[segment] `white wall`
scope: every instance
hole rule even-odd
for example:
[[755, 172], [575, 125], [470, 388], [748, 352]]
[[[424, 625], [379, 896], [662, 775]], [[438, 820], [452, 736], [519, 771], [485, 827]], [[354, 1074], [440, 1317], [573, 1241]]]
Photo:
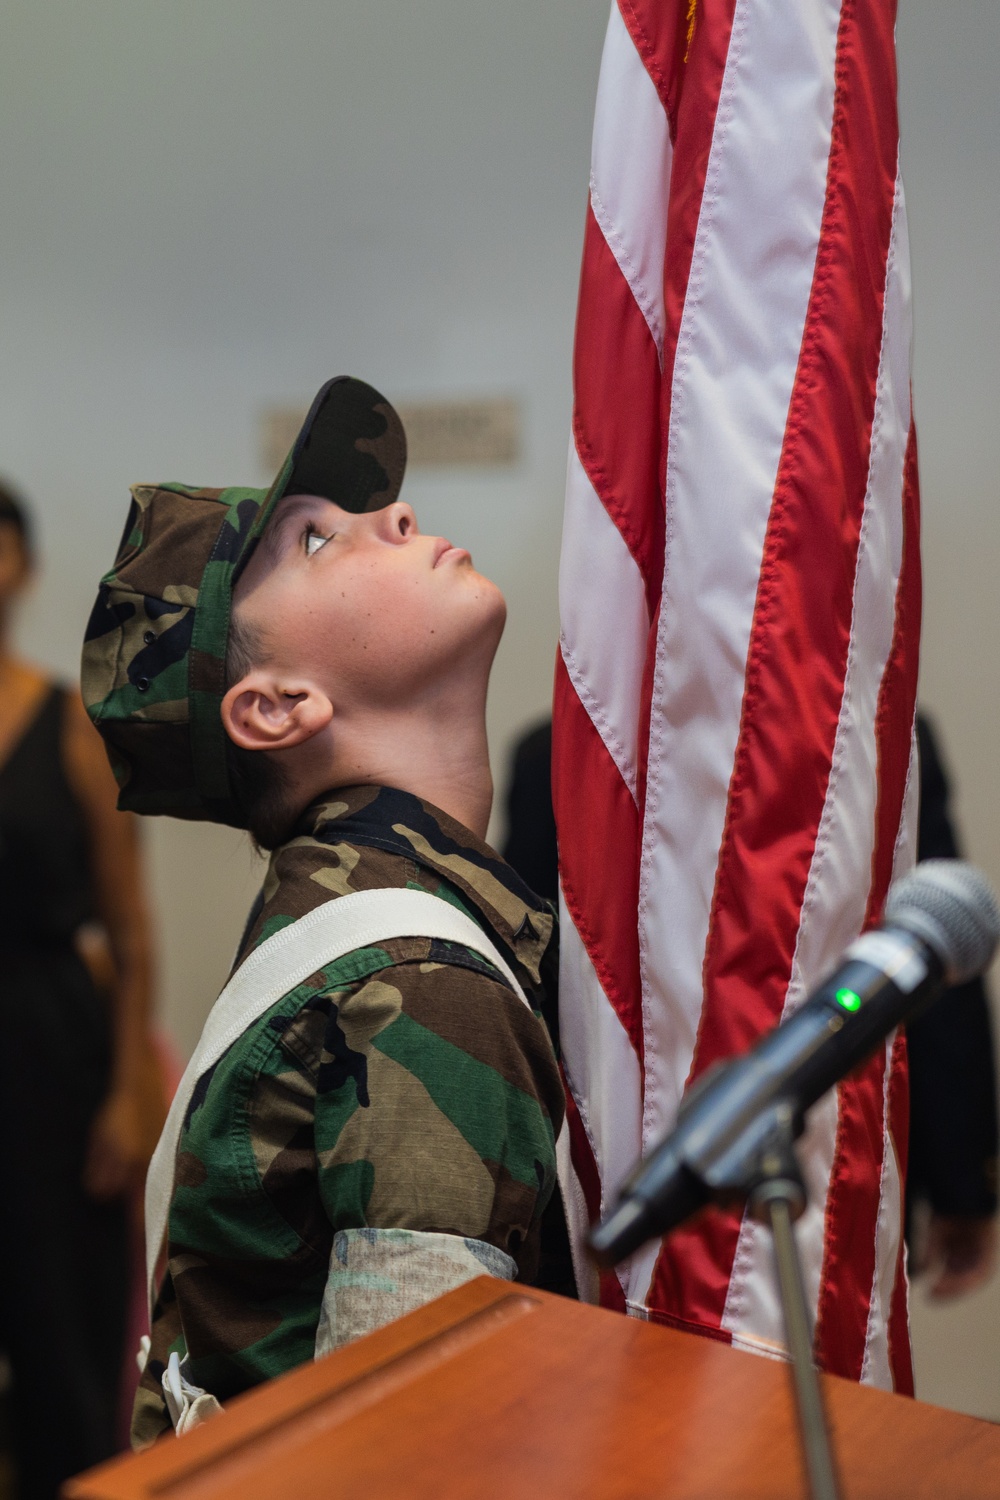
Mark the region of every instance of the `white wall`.
[[[1000, 686], [1000, 626], [996, 606], [1000, 561], [998, 354], [1000, 347], [1000, 296], [996, 267], [1000, 230], [1000, 113], [997, 106], [997, 65], [1000, 58], [1000, 7], [995, 0], [961, 0], [946, 6], [930, 0], [899, 0], [899, 36], [903, 165], [912, 238], [916, 317], [914, 393], [920, 443], [925, 600], [920, 692], [945, 738], [967, 851], [1000, 884], [997, 703]], [[1000, 1282], [996, 1278], [986, 1290], [956, 1306], [930, 1307], [919, 1291], [912, 1302], [918, 1392], [926, 1398], [1000, 1419]]]
[[[261, 482], [256, 424], [263, 405], [306, 401], [327, 375], [349, 370], [399, 398], [500, 391], [521, 397], [526, 416], [526, 454], [516, 472], [409, 477], [406, 490], [425, 527], [464, 541], [509, 595], [510, 624], [496, 669], [490, 725], [498, 772], [512, 733], [547, 707], [556, 637], [555, 575], [570, 405], [570, 358], [594, 93], [608, 0], [378, 0], [365, 6], [317, 0], [6, 0], [0, 71], [0, 468], [37, 500], [47, 567], [22, 629], [26, 647], [64, 672], [75, 673], [82, 622], [118, 537], [130, 481], [173, 478], [203, 483]], [[899, 0], [905, 174], [912, 231], [917, 318], [915, 387], [924, 487], [926, 600], [922, 695], [945, 733], [970, 852], [1000, 882], [994, 707], [1000, 672], [994, 601], [1000, 556], [995, 355], [1000, 339], [996, 67], [1000, 52], [1000, 9], [995, 0]], [[237, 834], [158, 821], [148, 838], [160, 923], [162, 1013], [182, 1048], [190, 1047], [225, 969], [259, 872]], [[1000, 1292], [995, 1288], [942, 1324], [918, 1311], [919, 1357], [924, 1391], [1000, 1415]]]
[[[523, 401], [526, 451], [516, 470], [409, 476], [406, 489], [424, 528], [462, 541], [508, 596], [511, 618], [495, 671], [490, 724], [499, 769], [512, 730], [548, 706], [558, 625], [554, 584], [571, 399], [569, 362], [588, 172], [590, 123], [608, 0], [423, 0], [387, 0], [363, 7], [321, 0], [58, 0], [9, 6], [0, 58], [0, 349], [0, 467], [37, 499], [47, 568], [21, 634], [34, 653], [75, 675], [83, 621], [121, 530], [129, 482], [171, 478], [203, 483], [261, 483], [257, 422], [267, 404], [307, 402], [325, 377], [343, 370], [366, 377], [394, 398], [510, 392]], [[240, 839], [221, 831], [159, 822], [148, 830], [160, 911], [163, 1013], [182, 1047], [189, 1048], [228, 961], [257, 875]]]

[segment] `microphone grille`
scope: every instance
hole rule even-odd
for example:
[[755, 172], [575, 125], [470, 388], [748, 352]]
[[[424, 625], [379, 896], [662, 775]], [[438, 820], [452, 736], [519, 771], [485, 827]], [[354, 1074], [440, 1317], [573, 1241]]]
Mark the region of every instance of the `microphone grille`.
[[885, 920], [914, 932], [928, 943], [943, 963], [950, 983], [960, 983], [983, 972], [992, 958], [1000, 936], [1000, 909], [993, 891], [985, 876], [974, 866], [964, 861], [949, 859], [925, 860], [890, 888], [885, 907]]

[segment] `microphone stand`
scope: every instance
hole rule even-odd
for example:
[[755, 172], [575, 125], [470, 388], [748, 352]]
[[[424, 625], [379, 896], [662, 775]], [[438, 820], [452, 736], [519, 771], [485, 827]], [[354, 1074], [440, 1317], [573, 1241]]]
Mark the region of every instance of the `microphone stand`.
[[840, 1493], [821, 1389], [812, 1357], [812, 1332], [801, 1263], [793, 1223], [806, 1207], [806, 1194], [793, 1143], [793, 1112], [784, 1102], [773, 1110], [771, 1130], [764, 1140], [756, 1142], [753, 1154], [744, 1164], [744, 1182], [749, 1211], [755, 1220], [769, 1225], [773, 1239], [785, 1329], [790, 1356], [799, 1430], [812, 1500], [839, 1500]]
[[[722, 1203], [744, 1202], [753, 1218], [770, 1227], [774, 1245], [779, 1286], [802, 1449], [811, 1500], [839, 1500], [840, 1492], [819, 1381], [812, 1357], [812, 1329], [793, 1222], [804, 1212], [807, 1194], [793, 1144], [802, 1127], [802, 1119], [789, 1100], [779, 1097], [726, 1138], [691, 1136], [682, 1162], [702, 1201]], [[613, 1240], [595, 1247], [598, 1258], [608, 1264], [617, 1259]], [[629, 1237], [635, 1230], [627, 1222], [620, 1232]], [[640, 1200], [634, 1200], [636, 1217], [643, 1218]], [[629, 1201], [627, 1192], [616, 1213]]]

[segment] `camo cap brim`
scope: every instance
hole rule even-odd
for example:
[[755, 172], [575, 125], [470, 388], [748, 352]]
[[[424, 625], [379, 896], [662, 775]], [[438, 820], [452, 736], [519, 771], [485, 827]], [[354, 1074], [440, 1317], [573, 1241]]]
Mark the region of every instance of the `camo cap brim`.
[[278, 505], [285, 494], [316, 493], [355, 513], [382, 509], [398, 498], [406, 463], [406, 440], [399, 417], [386, 399], [364, 382], [342, 375], [322, 386], [279, 474], [269, 489], [192, 487], [175, 483], [133, 486], [130, 510], [114, 565], [101, 581], [86, 633], [82, 658], [82, 691], [89, 715], [103, 737], [119, 786], [118, 806], [125, 810], [246, 826], [246, 819], [230, 786], [221, 706], [234, 586]]

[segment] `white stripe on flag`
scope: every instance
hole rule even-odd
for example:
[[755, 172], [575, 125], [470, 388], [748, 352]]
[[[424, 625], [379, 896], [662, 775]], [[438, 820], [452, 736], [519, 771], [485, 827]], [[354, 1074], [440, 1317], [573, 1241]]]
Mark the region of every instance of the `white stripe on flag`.
[[[903, 470], [910, 423], [909, 343], [909, 276], [905, 214], [897, 181], [884, 304], [882, 337], [866, 495], [856, 564], [851, 638], [830, 776], [801, 911], [800, 927], [782, 1019], [793, 1013], [829, 972], [862, 928], [868, 902], [878, 799], [876, 722], [880, 688], [893, 643], [896, 597], [903, 557]], [[722, 1325], [734, 1333], [781, 1342], [783, 1323], [772, 1280], [770, 1246], [760, 1227], [744, 1219]], [[825, 1205], [836, 1144], [837, 1108], [812, 1111], [809, 1133], [797, 1152], [809, 1175], [810, 1210], [796, 1226], [808, 1295], [815, 1317], [823, 1265]]]
[[568, 468], [559, 585], [562, 656], [572, 685], [635, 800], [637, 782], [637, 739], [644, 660], [650, 621], [642, 575], [623, 538], [598, 497], [571, 442]]
[[[744, 1217], [735, 1255], [721, 1326], [731, 1332], [734, 1345], [751, 1351], [786, 1356], [787, 1347], [770, 1230]], [[807, 1116], [807, 1127], [796, 1147], [807, 1195], [807, 1207], [794, 1227], [801, 1258], [813, 1319], [816, 1314], [816, 1289], [822, 1262], [826, 1200], [832, 1151], [830, 1144], [837, 1138], [838, 1098], [835, 1088], [820, 1099]]]
[[911, 735], [911, 749], [900, 824], [893, 860], [892, 881], [899, 879], [913, 868], [917, 858], [918, 822], [920, 789], [918, 741], [915, 721]]
[[596, 1158], [602, 1185], [602, 1203], [613, 1200], [618, 1187], [639, 1156], [641, 1079], [638, 1059], [617, 1014], [604, 994], [584, 946], [574, 926], [560, 890], [560, 985], [574, 996], [572, 1008], [560, 1007], [560, 1036], [563, 1065], [581, 1110], [581, 1117]]
[[616, 5], [613, 4], [603, 52], [595, 112], [590, 189], [593, 214], [648, 325], [662, 366], [664, 329], [663, 270], [667, 229], [667, 210], [672, 150], [666, 113]]
[[[883, 1149], [883, 1167], [877, 1228], [875, 1266], [861, 1381], [885, 1389], [893, 1389], [893, 1380], [889, 1357], [888, 1333], [903, 1212], [900, 1169], [896, 1146], [889, 1128], [889, 1117], [886, 1109]], [[916, 729], [914, 725], [901, 820], [894, 855], [892, 876], [893, 882], [912, 869], [916, 860], [919, 796], [919, 773]], [[890, 1037], [884, 1099], [888, 1102], [891, 1079], [892, 1042]], [[909, 1294], [904, 1263], [904, 1287]]]
[[[824, 202], [834, 97], [834, 72], [839, 6], [834, 0], [798, 9], [739, 0], [732, 31], [674, 367], [667, 476], [667, 556], [654, 685], [640, 895], [646, 1086], [643, 1143], [648, 1147], [672, 1124], [690, 1066], [702, 1002], [702, 963], [741, 712], [742, 689], [764, 540], [811, 286]], [[633, 1282], [629, 1297], [642, 1301], [647, 1290]]]
[[893, 1381], [889, 1355], [888, 1329], [903, 1213], [900, 1169], [895, 1147], [888, 1126], [889, 1091], [892, 1078], [892, 1048], [895, 1032], [886, 1041], [887, 1061], [884, 1078], [883, 1104], [886, 1127], [884, 1134], [883, 1163], [880, 1184], [880, 1200], [876, 1231], [875, 1267], [860, 1381], [864, 1383], [892, 1391]]

